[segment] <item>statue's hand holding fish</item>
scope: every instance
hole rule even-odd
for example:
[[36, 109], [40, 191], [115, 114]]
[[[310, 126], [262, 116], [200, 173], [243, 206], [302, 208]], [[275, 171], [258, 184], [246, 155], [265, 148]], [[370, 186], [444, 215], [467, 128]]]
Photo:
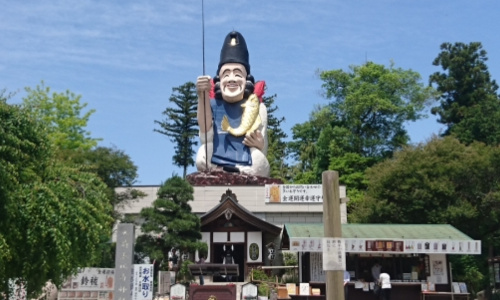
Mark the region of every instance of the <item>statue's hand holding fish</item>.
[[251, 148], [253, 147], [258, 149], [261, 151], [263, 151], [265, 143], [264, 137], [261, 131], [259, 130], [255, 130], [254, 132], [248, 133], [246, 134], [244, 139], [242, 143], [248, 147]]

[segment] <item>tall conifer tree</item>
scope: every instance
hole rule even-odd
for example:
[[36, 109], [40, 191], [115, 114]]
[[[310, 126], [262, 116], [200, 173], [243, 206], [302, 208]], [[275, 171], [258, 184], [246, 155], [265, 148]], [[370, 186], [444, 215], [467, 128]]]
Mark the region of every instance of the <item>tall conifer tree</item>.
[[430, 84], [434, 83], [441, 94], [439, 107], [434, 107], [431, 112], [440, 117], [439, 122], [448, 126], [443, 135], [454, 135], [462, 142], [468, 144], [474, 141], [480, 141], [492, 145], [500, 144], [500, 100], [497, 93], [498, 87], [497, 83], [491, 79], [486, 63], [487, 59], [487, 54], [478, 41], [469, 44], [459, 43], [442, 43], [441, 52], [432, 63], [437, 66], [441, 66], [444, 72], [436, 72], [430, 76]]
[[287, 154], [286, 147], [286, 142], [283, 140], [287, 138], [287, 135], [281, 127], [286, 118], [283, 117], [279, 118], [275, 116], [275, 113], [278, 109], [277, 105], [273, 107], [276, 95], [273, 95], [268, 97], [264, 97], [263, 99], [268, 111], [268, 151], [267, 156], [270, 166], [270, 178], [279, 178], [284, 179], [288, 176], [287, 167], [285, 159]]
[[172, 107], [167, 107], [163, 113], [166, 118], [162, 121], [155, 120], [156, 124], [160, 125], [161, 129], [153, 129], [155, 131], [170, 137], [170, 141], [174, 144], [175, 153], [173, 156], [173, 162], [175, 165], [183, 168], [183, 179], [187, 174], [187, 168], [194, 165], [194, 157], [195, 151], [192, 146], [198, 145], [194, 138], [198, 135], [197, 114], [197, 106], [198, 98], [196, 92], [196, 85], [192, 82], [188, 82], [180, 86], [172, 88], [173, 92], [169, 100], [174, 106]]

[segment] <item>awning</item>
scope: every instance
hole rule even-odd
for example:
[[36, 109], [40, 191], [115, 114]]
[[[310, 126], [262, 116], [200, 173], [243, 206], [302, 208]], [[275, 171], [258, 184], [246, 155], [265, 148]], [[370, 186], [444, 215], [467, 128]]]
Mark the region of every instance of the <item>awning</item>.
[[[451, 225], [445, 224], [342, 224], [342, 239], [345, 244], [345, 250], [349, 253], [398, 253], [402, 254], [419, 253], [471, 254], [481, 254], [481, 240], [474, 240]], [[324, 234], [324, 223], [284, 224], [282, 244], [282, 249], [288, 249], [293, 251], [312, 252], [322, 252], [322, 245]]]

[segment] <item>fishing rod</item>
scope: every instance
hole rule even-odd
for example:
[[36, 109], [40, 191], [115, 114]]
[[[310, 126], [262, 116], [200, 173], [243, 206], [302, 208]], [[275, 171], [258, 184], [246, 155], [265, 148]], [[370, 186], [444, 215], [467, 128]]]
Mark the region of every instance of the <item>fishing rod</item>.
[[203, 69], [203, 75], [205, 75], [205, 40], [204, 23], [204, 0], [202, 0], [202, 51]]
[[[208, 172], [208, 150], [207, 129], [207, 125], [206, 106], [205, 91], [202, 92], [203, 96], [204, 118], [204, 125], [205, 130], [204, 134], [205, 138], [205, 159], [206, 169]], [[203, 71], [203, 75], [204, 77], [206, 73], [205, 68], [205, 42], [204, 21], [204, 0], [201, 1], [202, 5], [202, 55]]]

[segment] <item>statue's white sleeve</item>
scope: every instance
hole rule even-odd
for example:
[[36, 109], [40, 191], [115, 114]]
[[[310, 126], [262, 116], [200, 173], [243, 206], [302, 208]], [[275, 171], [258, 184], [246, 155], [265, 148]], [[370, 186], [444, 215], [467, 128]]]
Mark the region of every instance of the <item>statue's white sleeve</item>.
[[206, 133], [206, 134], [199, 131], [199, 135], [201, 142], [201, 144], [206, 144], [207, 142], [207, 141], [212, 144], [214, 135], [213, 126], [211, 126], [209, 130]]

